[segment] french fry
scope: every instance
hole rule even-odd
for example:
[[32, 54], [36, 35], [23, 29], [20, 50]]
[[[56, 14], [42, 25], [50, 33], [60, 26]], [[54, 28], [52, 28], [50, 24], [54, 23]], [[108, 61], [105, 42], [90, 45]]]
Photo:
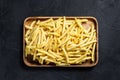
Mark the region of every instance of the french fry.
[[38, 61], [41, 65], [53, 63], [57, 65], [55, 66], [68, 66], [74, 64], [81, 64], [85, 62], [86, 62], [86, 60], [90, 61], [95, 62], [95, 53], [97, 41], [95, 26], [93, 23], [90, 24], [88, 29], [84, 28], [84, 26], [82, 23], [87, 24], [89, 21], [89, 19], [76, 19], [78, 18], [72, 19], [66, 19], [66, 17], [65, 16], [57, 19], [52, 18], [46, 19], [48, 20], [42, 19], [35, 20], [29, 25], [25, 25], [25, 31], [26, 29], [24, 40], [25, 38], [26, 47], [25, 52], [25, 56], [32, 55], [33, 57], [33, 61], [38, 60]]

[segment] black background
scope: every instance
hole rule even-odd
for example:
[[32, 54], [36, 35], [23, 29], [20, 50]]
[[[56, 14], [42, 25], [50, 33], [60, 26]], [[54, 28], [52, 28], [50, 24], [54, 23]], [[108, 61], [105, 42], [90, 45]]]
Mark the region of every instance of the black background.
[[[120, 80], [120, 0], [0, 0], [0, 80]], [[90, 68], [30, 68], [24, 65], [22, 58], [22, 39], [23, 41], [22, 35], [23, 31], [22, 31], [24, 19], [29, 16], [93, 16], [97, 18], [99, 25], [99, 62], [96, 67]]]

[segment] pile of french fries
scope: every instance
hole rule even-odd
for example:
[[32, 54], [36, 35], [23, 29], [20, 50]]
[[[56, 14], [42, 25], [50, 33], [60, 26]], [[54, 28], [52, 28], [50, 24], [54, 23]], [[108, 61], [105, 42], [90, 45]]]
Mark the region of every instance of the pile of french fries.
[[35, 20], [28, 24], [25, 24], [25, 37], [24, 35], [25, 43], [25, 56], [32, 55], [33, 57], [33, 61], [37, 60], [41, 65], [54, 63], [56, 65], [67, 65], [78, 64], [82, 64], [86, 62], [87, 61], [94, 62], [95, 60], [96, 42], [97, 44], [96, 36], [97, 32], [96, 34], [95, 24], [91, 21], [89, 19], [81, 18], [74, 18], [72, 19], [64, 17], [60, 17], [60, 18], [39, 19]]

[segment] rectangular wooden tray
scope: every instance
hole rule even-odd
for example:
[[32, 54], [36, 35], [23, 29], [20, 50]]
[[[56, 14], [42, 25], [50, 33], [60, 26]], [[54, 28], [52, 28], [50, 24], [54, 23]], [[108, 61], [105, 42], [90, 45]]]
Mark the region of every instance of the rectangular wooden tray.
[[34, 20], [40, 19], [44, 19], [53, 18], [53, 19], [58, 18], [63, 16], [59, 16], [47, 17], [39, 16], [37, 17], [28, 17], [24, 20], [23, 27], [23, 60], [25, 64], [26, 65], [30, 67], [91, 67], [95, 66], [98, 62], [98, 43], [99, 45], [98, 36], [98, 23], [96, 18], [95, 17], [87, 16], [66, 16], [66, 18], [70, 18], [71, 19], [76, 17], [77, 18], [84, 18], [92, 20], [94, 22], [96, 31], [97, 31], [97, 44], [95, 52], [95, 62], [93, 63], [87, 63], [76, 65], [63, 66], [49, 65], [41, 65], [31, 61], [31, 56], [27, 57], [25, 57], [25, 42], [24, 38], [25, 32], [25, 24], [26, 24]]

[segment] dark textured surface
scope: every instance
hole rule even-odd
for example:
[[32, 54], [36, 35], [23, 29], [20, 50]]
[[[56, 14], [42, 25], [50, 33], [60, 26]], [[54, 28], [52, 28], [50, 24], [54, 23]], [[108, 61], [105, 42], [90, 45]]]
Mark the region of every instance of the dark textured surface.
[[[120, 0], [0, 0], [0, 80], [120, 80], [120, 28]], [[22, 60], [22, 31], [23, 26], [22, 25], [25, 18], [29, 16], [55, 16], [53, 15], [82, 16], [93, 16], [97, 18], [99, 23], [99, 62], [96, 67], [92, 68], [30, 68], [24, 65], [23, 61]]]

